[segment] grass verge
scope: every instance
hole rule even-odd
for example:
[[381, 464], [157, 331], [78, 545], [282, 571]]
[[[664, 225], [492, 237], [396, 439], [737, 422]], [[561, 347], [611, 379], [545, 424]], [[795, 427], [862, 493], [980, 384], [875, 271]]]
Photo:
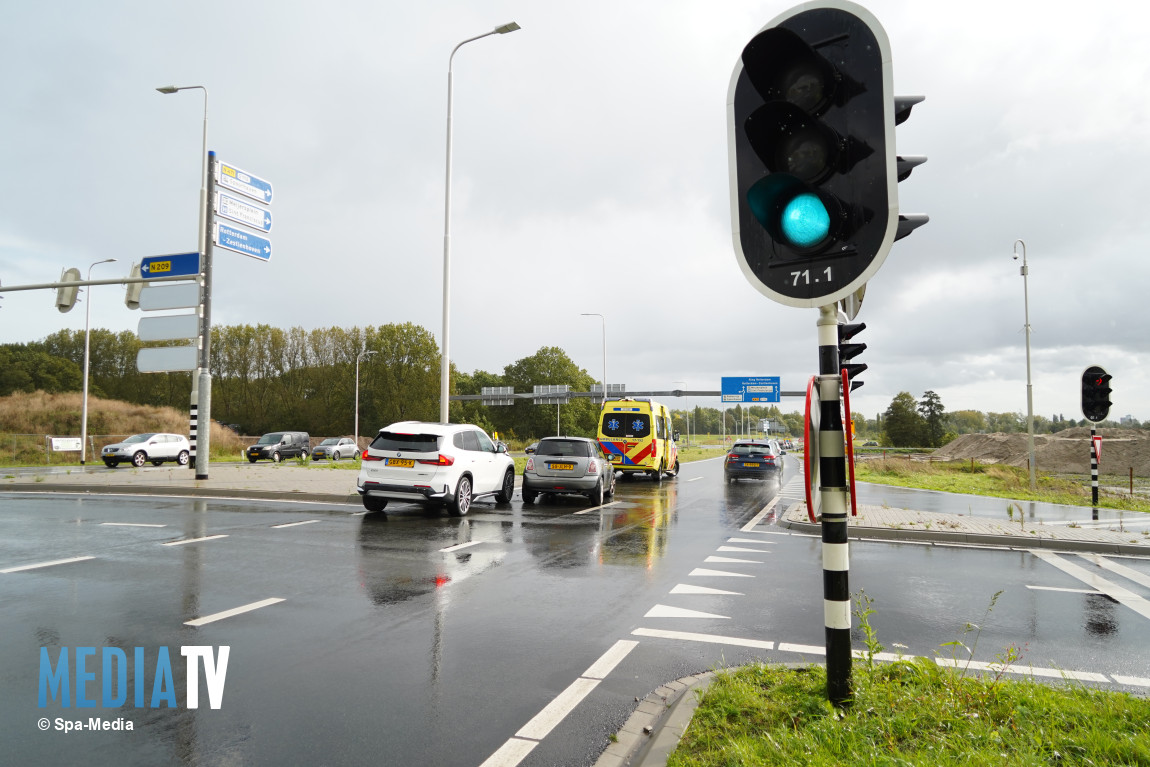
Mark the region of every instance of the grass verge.
[[968, 676], [959, 669], [943, 668], [925, 658], [884, 664], [855, 663], [853, 678], [853, 706], [840, 711], [827, 703], [825, 669], [817, 666], [794, 668], [760, 663], [719, 673], [706, 692], [679, 747], [668, 760], [668, 767], [722, 767], [772, 765], [1010, 765], [1095, 764], [1150, 765], [1150, 740], [1144, 732], [1150, 713], [1150, 701], [1122, 693], [1095, 690], [1075, 685], [1048, 685], [1027, 680], [1004, 682], [999, 674]]
[[[1092, 502], [1090, 482], [1038, 472], [1037, 477], [1037, 490], [1031, 493], [1027, 469], [999, 464], [982, 464], [975, 462], [926, 462], [895, 458], [856, 462], [855, 477], [860, 481], [940, 491], [1091, 507]], [[1150, 513], [1150, 500], [1127, 494], [1100, 491], [1099, 507]], [[1121, 484], [1116, 480], [1110, 484]]]

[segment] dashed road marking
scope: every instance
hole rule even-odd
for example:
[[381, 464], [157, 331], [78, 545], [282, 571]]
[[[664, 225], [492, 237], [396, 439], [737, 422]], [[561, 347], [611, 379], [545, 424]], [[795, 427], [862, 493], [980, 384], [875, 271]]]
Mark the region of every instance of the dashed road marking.
[[1026, 588], [1033, 590], [1039, 590], [1059, 592], [1070, 593], [1099, 595], [1103, 592], [1096, 590], [1055, 587], [1033, 585], [1027, 584]]
[[166, 542], [161, 544], [165, 546], [175, 546], [225, 538], [229, 536], [225, 534], [220, 534], [218, 535], [208, 536], [204, 537]]
[[763, 562], [759, 560], [752, 560], [726, 557], [716, 556], [709, 556], [704, 559], [704, 563], [708, 563], [749, 564], [763, 564]]
[[270, 598], [245, 605], [185, 622], [184, 625], [195, 627], [201, 626], [251, 611], [275, 604], [285, 601], [283, 598]]
[[748, 574], [723, 571], [700, 568], [696, 568], [689, 573], [689, 576], [704, 577], [729, 577], [752, 578], [756, 576]]
[[274, 529], [280, 529], [311, 524], [317, 523], [321, 520], [312, 520], [303, 521], [270, 526]]
[[0, 570], [0, 574], [12, 573], [41, 568], [90, 560], [95, 559], [95, 556], [83, 556], [71, 558], [44, 562], [8, 568]]
[[1066, 560], [1053, 552], [1031, 549], [1031, 553], [1067, 574], [1088, 585], [1097, 589], [1107, 596], [1124, 605], [1146, 618], [1150, 618], [1150, 602], [1138, 595], [1117, 584], [1113, 583], [1082, 567]]
[[730, 617], [716, 614], [682, 608], [660, 604], [656, 604], [646, 613], [644, 617], [649, 618], [691, 618], [693, 619], [702, 618], [730, 620]]
[[449, 553], [453, 552], [484, 543], [484, 541], [472, 541], [454, 545], [440, 549], [439, 552], [444, 553]]
[[714, 595], [735, 595], [742, 596], [746, 594], [742, 593], [687, 584], [678, 584], [668, 593], [675, 594]]
[[674, 639], [705, 643], [728, 645], [770, 650], [774, 649], [774, 642], [708, 634], [642, 628], [638, 628], [632, 631], [632, 635], [668, 639]]
[[163, 524], [135, 523], [105, 522], [100, 525], [103, 526], [132, 527], [157, 528], [162, 528], [167, 526]]

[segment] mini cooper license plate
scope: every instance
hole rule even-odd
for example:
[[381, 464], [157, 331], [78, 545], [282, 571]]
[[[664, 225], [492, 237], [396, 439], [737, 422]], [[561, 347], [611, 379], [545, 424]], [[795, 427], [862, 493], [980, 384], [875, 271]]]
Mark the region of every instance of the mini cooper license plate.
[[549, 463], [549, 468], [553, 470], [574, 470], [574, 464], [570, 463]]

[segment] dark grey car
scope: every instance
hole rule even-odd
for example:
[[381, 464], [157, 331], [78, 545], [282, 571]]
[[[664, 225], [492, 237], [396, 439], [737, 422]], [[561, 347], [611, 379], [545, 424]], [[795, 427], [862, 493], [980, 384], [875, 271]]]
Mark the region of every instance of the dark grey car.
[[522, 496], [524, 503], [533, 503], [538, 495], [554, 493], [571, 494], [584, 494], [596, 505], [603, 504], [605, 498], [613, 495], [615, 488], [615, 473], [596, 440], [579, 437], [549, 437], [540, 440], [533, 455], [529, 456], [523, 473]]

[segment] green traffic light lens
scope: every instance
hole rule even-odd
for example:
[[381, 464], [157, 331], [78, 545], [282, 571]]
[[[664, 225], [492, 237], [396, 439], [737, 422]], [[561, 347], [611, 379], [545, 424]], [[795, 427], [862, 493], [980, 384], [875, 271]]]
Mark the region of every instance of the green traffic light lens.
[[796, 196], [785, 205], [781, 217], [781, 229], [784, 236], [794, 246], [805, 248], [813, 247], [827, 237], [830, 227], [830, 216], [826, 207], [816, 194], [804, 193]]

